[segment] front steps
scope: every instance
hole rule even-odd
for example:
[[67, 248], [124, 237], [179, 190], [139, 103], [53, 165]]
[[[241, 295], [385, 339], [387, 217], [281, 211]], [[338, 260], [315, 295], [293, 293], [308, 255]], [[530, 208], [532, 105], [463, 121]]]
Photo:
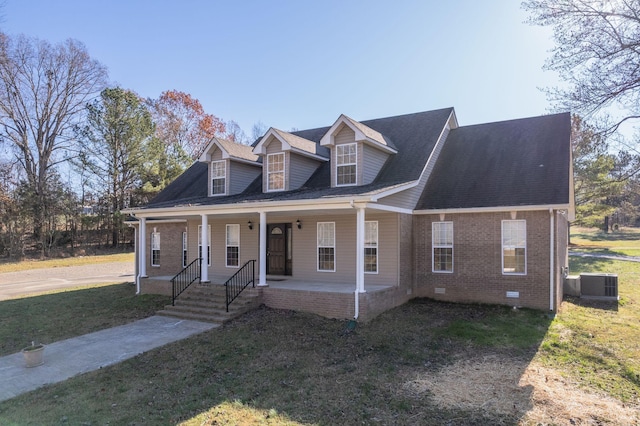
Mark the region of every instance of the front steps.
[[175, 301], [175, 306], [171, 305], [166, 305], [164, 309], [156, 313], [160, 315], [174, 317], [183, 319], [210, 322], [221, 324], [259, 306], [261, 300], [259, 290], [248, 286], [229, 306], [229, 312], [226, 311], [226, 303], [225, 286], [216, 284], [193, 284], [179, 296]]

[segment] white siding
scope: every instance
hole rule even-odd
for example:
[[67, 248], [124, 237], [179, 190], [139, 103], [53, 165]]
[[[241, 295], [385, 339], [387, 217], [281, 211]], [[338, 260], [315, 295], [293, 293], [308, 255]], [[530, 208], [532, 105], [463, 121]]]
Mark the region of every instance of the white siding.
[[[209, 269], [209, 276], [211, 281], [215, 283], [222, 283], [237, 271], [238, 268], [232, 267], [226, 267], [226, 224], [240, 224], [240, 232], [239, 267], [243, 266], [248, 260], [256, 259], [256, 276], [259, 270], [258, 260], [259, 234], [258, 217], [240, 216], [234, 218], [220, 219], [210, 216], [208, 222], [211, 227], [212, 249], [212, 263]], [[198, 227], [201, 223], [200, 219], [188, 221], [188, 262], [193, 261], [197, 257], [198, 249]], [[247, 223], [251, 219], [254, 229], [250, 230]]]
[[[343, 125], [334, 138], [335, 145], [351, 143], [355, 142], [355, 133], [352, 129], [345, 125]], [[331, 186], [335, 188], [336, 178], [336, 151], [335, 146], [331, 148], [331, 153], [330, 157], [331, 165]], [[357, 181], [360, 182], [361, 180], [361, 170], [362, 168], [360, 163], [362, 155], [361, 149], [358, 149], [357, 157], [358, 159], [357, 169], [358, 176]]]
[[[355, 283], [356, 261], [356, 212], [349, 214], [314, 216], [308, 216], [300, 217], [304, 225], [300, 231], [293, 225], [293, 279], [332, 283]], [[366, 214], [366, 220], [377, 220], [379, 224], [378, 274], [365, 274], [365, 285], [369, 284], [398, 285], [398, 266], [399, 262], [398, 239], [398, 223], [396, 214]], [[335, 222], [336, 231], [335, 266], [335, 272], [317, 272], [317, 222]], [[294, 224], [296, 218], [292, 217], [290, 221]]]
[[229, 170], [228, 174], [229, 178], [229, 182], [228, 186], [230, 195], [238, 194], [242, 192], [259, 176], [262, 171], [262, 167], [254, 166], [234, 161], [229, 161]]
[[363, 152], [361, 163], [363, 164], [362, 168], [362, 184], [368, 184], [374, 181], [383, 166], [389, 157], [389, 154], [373, 147], [367, 145], [363, 145]]
[[[356, 216], [355, 211], [347, 213], [331, 215], [305, 216], [268, 214], [267, 219], [268, 224], [292, 223], [292, 279], [313, 282], [340, 283], [353, 283], [355, 289], [356, 241]], [[259, 270], [259, 216], [242, 215], [237, 217], [220, 219], [210, 216], [208, 222], [211, 227], [212, 239], [212, 265], [208, 268], [211, 281], [216, 283], [229, 278], [238, 268], [226, 267], [226, 224], [240, 224], [240, 266], [252, 259], [256, 259], [256, 275]], [[400, 272], [399, 243], [399, 226], [398, 215], [394, 213], [367, 213], [365, 220], [378, 220], [378, 274], [365, 274], [365, 285], [398, 285], [398, 276]], [[317, 272], [317, 222], [335, 222], [336, 230], [336, 272]], [[200, 218], [188, 220], [188, 262], [195, 260], [198, 252], [198, 227], [201, 223]], [[302, 220], [302, 230], [296, 227], [296, 219]], [[251, 219], [254, 229], [249, 229], [247, 223]]]
[[289, 182], [288, 189], [297, 189], [304, 185], [304, 184], [311, 176], [314, 173], [321, 163], [315, 160], [291, 152], [289, 156], [289, 166], [286, 170], [290, 170], [289, 175]]

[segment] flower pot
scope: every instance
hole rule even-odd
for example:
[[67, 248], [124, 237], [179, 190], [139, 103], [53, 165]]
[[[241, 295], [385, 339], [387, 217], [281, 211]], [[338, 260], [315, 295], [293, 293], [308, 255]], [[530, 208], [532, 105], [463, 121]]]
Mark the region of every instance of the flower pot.
[[35, 367], [44, 364], [44, 345], [40, 344], [38, 345], [34, 345], [24, 348], [22, 352], [24, 356], [25, 362], [26, 367]]

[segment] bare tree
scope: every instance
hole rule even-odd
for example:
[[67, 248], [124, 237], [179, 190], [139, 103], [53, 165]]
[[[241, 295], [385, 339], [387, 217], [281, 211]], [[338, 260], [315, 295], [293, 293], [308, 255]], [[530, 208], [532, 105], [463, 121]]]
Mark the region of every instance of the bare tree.
[[568, 88], [549, 89], [548, 93], [559, 108], [571, 110], [586, 119], [594, 119], [596, 114], [617, 109], [623, 111], [621, 115], [609, 120], [604, 131], [615, 131], [623, 122], [640, 118], [640, 0], [527, 0], [522, 3], [523, 8], [531, 13], [529, 23], [552, 27], [556, 45], [546, 64], [546, 68], [558, 72], [561, 78], [568, 84]]
[[252, 141], [249, 141], [246, 135], [237, 122], [230, 120], [225, 123], [226, 131], [224, 137], [232, 141], [243, 144], [248, 144]]
[[257, 121], [252, 127], [252, 143], [262, 137], [267, 130], [268, 130], [268, 126], [261, 121]]
[[97, 61], [91, 58], [83, 44], [71, 39], [59, 44], [53, 45], [46, 41], [20, 36], [13, 38], [0, 33], [0, 136], [3, 142], [12, 145], [18, 162], [24, 170], [29, 186], [35, 194], [33, 209], [34, 234], [39, 237], [46, 213], [46, 185], [59, 161], [64, 161], [60, 152], [69, 148], [72, 142], [73, 128], [84, 112], [85, 103], [104, 87], [107, 76], [106, 68]]

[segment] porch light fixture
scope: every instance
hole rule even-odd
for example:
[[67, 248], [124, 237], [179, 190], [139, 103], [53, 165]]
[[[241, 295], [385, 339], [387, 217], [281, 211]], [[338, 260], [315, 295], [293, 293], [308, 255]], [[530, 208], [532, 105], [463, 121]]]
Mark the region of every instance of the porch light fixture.
[[300, 229], [302, 228], [302, 224], [299, 218], [298, 220], [297, 218], [296, 222], [297, 228]]
[[247, 224], [250, 231], [251, 230], [253, 229], [253, 223], [250, 221], [249, 220]]

